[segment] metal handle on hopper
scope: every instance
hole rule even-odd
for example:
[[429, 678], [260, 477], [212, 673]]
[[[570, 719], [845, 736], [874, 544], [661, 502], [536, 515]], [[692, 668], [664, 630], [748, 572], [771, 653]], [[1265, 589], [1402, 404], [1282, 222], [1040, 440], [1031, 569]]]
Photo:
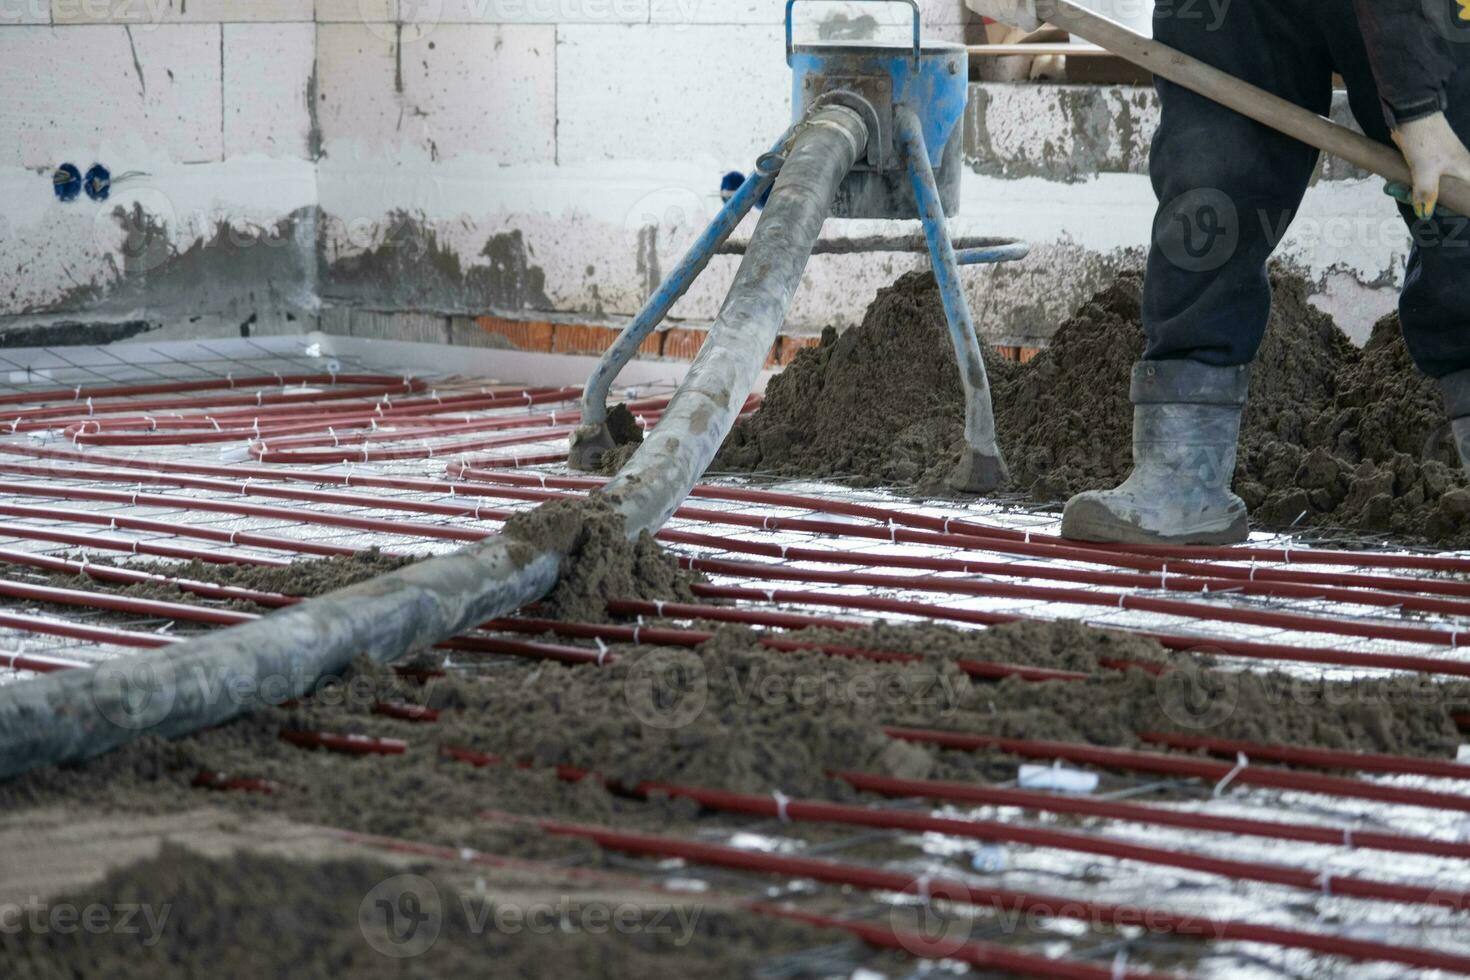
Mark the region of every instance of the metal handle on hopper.
[[[501, 534], [479, 544], [298, 604], [252, 622], [176, 644], [165, 651], [115, 660], [95, 669], [62, 672], [0, 688], [0, 780], [43, 766], [84, 760], [120, 747], [145, 734], [174, 738], [217, 725], [253, 709], [307, 694], [320, 677], [340, 673], [359, 655], [387, 663], [512, 611], [552, 590], [564, 555]], [[866, 146], [867, 128], [857, 113], [828, 106], [800, 127], [720, 316], [686, 380], [646, 442], [605, 492], [625, 517], [630, 536], [659, 527], [685, 497], [718, 448], [751, 389], [779, 329], [839, 184]]]
[[[920, 7], [917, 0], [844, 0], [849, 2], [903, 3], [911, 7], [913, 19], [913, 55], [915, 67], [919, 65], [921, 58], [921, 38], [922, 28]], [[790, 66], [794, 52], [793, 29], [793, 8], [799, 0], [787, 0], [785, 15], [786, 61]]]

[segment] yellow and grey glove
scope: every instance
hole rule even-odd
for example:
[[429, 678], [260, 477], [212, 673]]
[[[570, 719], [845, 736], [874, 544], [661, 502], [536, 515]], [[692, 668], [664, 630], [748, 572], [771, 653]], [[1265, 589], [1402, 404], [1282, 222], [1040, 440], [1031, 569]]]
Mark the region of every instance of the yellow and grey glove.
[[1470, 182], [1470, 151], [1455, 132], [1443, 112], [1437, 112], [1402, 124], [1393, 131], [1393, 137], [1408, 163], [1413, 175], [1413, 184], [1409, 202], [1422, 220], [1435, 216], [1442, 178], [1450, 175]]

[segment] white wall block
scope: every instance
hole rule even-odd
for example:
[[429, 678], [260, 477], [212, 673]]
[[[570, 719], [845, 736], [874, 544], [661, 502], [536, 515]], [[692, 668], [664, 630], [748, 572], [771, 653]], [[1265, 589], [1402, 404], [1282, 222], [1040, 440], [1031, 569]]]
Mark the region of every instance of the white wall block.
[[783, 22], [784, 0], [651, 0], [650, 19], [652, 23], [673, 24], [721, 24], [778, 25]]
[[315, 9], [316, 21], [324, 23], [375, 23], [392, 22], [397, 19], [397, 0], [316, 0]]
[[312, 24], [291, 24], [232, 24], [223, 26], [224, 50], [224, 153], [227, 158], [256, 154], [304, 159], [308, 157], [311, 123], [308, 90], [315, 65], [316, 27]]
[[342, 163], [341, 157], [364, 159], [402, 154], [437, 162], [465, 154], [480, 155], [499, 165], [553, 161], [555, 152], [555, 29], [537, 26], [438, 25], [432, 28], [404, 25], [391, 37], [364, 25], [322, 25], [318, 30], [318, 116], [329, 158]]
[[[793, 13], [797, 42], [816, 38], [823, 25], [846, 36], [865, 25], [876, 29], [880, 40], [902, 41], [908, 34], [912, 17], [911, 8], [902, 3], [870, 3], [858, 0], [800, 2]], [[786, 0], [650, 0], [650, 21], [657, 24], [783, 25]], [[951, 40], [954, 26], [969, 19], [961, 0], [920, 0], [927, 35]]]
[[647, 23], [650, 18], [650, 0], [399, 0], [400, 17], [407, 22], [435, 18], [442, 23], [496, 23], [563, 24], [574, 23], [619, 24]]
[[0, 27], [22, 25], [51, 24], [51, 0], [0, 0]]
[[558, 160], [564, 164], [616, 159], [635, 160], [686, 159], [711, 168], [747, 170], [790, 123], [790, 72], [785, 63], [782, 35], [777, 27], [742, 26], [673, 28], [667, 25], [615, 26], [574, 25], [558, 28]]
[[[48, 169], [74, 155], [108, 157], [102, 160], [117, 174], [157, 159], [186, 163], [220, 160], [223, 154], [220, 61], [221, 28], [217, 25], [191, 25], [142, 30], [122, 26], [28, 27], [0, 30], [0, 91], [7, 93], [8, 110], [0, 112], [0, 163]], [[94, 160], [80, 160], [83, 170]]]
[[53, 20], [56, 24], [104, 24], [157, 25], [173, 23], [275, 22], [311, 21], [314, 14], [313, 0], [51, 0]]

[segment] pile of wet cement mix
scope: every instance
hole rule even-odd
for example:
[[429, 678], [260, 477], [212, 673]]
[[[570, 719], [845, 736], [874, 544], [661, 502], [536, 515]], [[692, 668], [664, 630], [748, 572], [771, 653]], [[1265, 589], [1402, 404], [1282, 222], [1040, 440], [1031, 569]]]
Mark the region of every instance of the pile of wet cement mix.
[[178, 845], [165, 845], [157, 856], [117, 869], [91, 887], [48, 898], [47, 907], [135, 909], [128, 926], [98, 931], [52, 928], [21, 910], [12, 927], [0, 931], [0, 959], [8, 977], [20, 979], [67, 976], [154, 977], [161, 975], [220, 976], [448, 977], [457, 976], [749, 977], [751, 964], [818, 947], [838, 947], [855, 968], [878, 959], [844, 934], [705, 902], [646, 892], [599, 891], [585, 895], [527, 883], [481, 891], [429, 864], [401, 867], [370, 859], [317, 861], [247, 853], [210, 859]]
[[[963, 393], [939, 295], [931, 277], [911, 274], [879, 293], [859, 328], [840, 334], [828, 327], [818, 347], [806, 349], [768, 385], [760, 410], [735, 426], [711, 469], [802, 477], [843, 477], [865, 485], [926, 485], [949, 475], [951, 450], [961, 442], [963, 431]], [[986, 365], [995, 386], [1013, 367], [986, 350]]]
[[675, 558], [660, 547], [646, 530], [629, 540], [624, 519], [607, 499], [594, 492], [586, 497], [554, 501], [509, 519], [504, 528], [506, 534], [537, 547], [550, 547], [566, 555], [557, 586], [542, 602], [543, 612], [552, 618], [585, 622], [604, 622], [608, 617], [606, 605], [608, 599], [657, 599], [674, 602], [694, 602], [690, 585], [699, 577], [680, 568]]
[[[1254, 368], [1235, 483], [1258, 525], [1271, 528], [1313, 527], [1392, 535], [1446, 547], [1470, 546], [1470, 491], [1447, 442], [1444, 413], [1435, 384], [1412, 369], [1395, 316], [1380, 322], [1365, 350], [1354, 349], [1329, 317], [1309, 304], [1304, 279], [1277, 271], [1270, 326]], [[737, 425], [713, 465], [716, 470], [804, 477], [844, 478], [862, 485], [903, 487], [925, 496], [947, 495], [945, 483], [962, 446], [963, 397], [938, 292], [929, 273], [910, 273], [879, 294], [860, 327], [840, 335], [827, 330], [819, 347], [804, 351], [769, 387], [761, 411]], [[1084, 304], [1028, 366], [1018, 366], [989, 357], [998, 433], [1016, 488], [1038, 502], [1054, 504], [1080, 491], [1113, 487], [1130, 472], [1132, 409], [1127, 399], [1131, 367], [1143, 349], [1140, 275], [1128, 273]]]

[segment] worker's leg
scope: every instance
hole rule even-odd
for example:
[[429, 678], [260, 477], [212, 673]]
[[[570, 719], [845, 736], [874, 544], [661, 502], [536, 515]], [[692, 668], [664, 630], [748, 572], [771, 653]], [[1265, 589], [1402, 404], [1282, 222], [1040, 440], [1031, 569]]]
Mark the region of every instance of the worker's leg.
[[[1319, 155], [1316, 150], [1177, 85], [1161, 80], [1158, 85], [1163, 115], [1151, 149], [1150, 170], [1159, 201], [1144, 293], [1143, 317], [1147, 338], [1144, 360], [1188, 359], [1221, 367], [1248, 364], [1253, 358], [1268, 322], [1271, 298], [1266, 262], [1293, 219], [1308, 186]], [[1217, 21], [1188, 18], [1182, 12], [1204, 5], [1162, 4], [1154, 22], [1157, 39], [1282, 97], [1323, 114], [1331, 108], [1331, 67], [1312, 12], [1314, 4], [1344, 2], [1350, 11], [1351, 0], [1237, 0], [1225, 6]]]
[[[1462, 461], [1470, 470], [1470, 217], [1441, 214], [1430, 220], [1418, 219], [1407, 205], [1398, 206], [1414, 240], [1400, 302], [1400, 313], [1406, 345], [1418, 368], [1441, 382]], [[1381, 107], [1377, 86], [1359, 32], [1324, 23], [1335, 63], [1348, 85], [1354, 113], [1365, 133], [1377, 141], [1392, 145], [1390, 130]], [[1447, 116], [1462, 139], [1470, 143], [1470, 66], [1460, 71], [1450, 82]]]
[[[1247, 537], [1245, 504], [1230, 491], [1248, 372], [1269, 318], [1271, 295], [1265, 264], [1295, 215], [1316, 164], [1317, 151], [1178, 86], [1160, 80], [1162, 120], [1153, 142], [1150, 168], [1159, 203], [1144, 290], [1143, 317], [1148, 346], [1133, 375], [1134, 472], [1119, 489], [1078, 495], [1067, 504], [1061, 533], [1083, 540], [1227, 544]], [[1319, 113], [1330, 108], [1331, 74], [1326, 47], [1315, 27], [1311, 0], [1237, 0], [1206, 17], [1189, 16], [1202, 5], [1160, 4], [1155, 17], [1155, 37], [1171, 46]]]

